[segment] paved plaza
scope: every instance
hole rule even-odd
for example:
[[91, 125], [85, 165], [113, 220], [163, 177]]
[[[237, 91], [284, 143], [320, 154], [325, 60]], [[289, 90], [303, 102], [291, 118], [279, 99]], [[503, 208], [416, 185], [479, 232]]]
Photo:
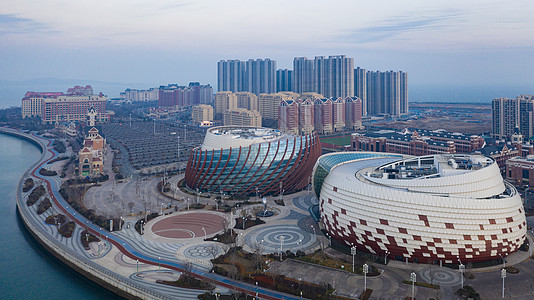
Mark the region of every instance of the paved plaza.
[[[143, 211], [145, 203], [154, 211], [171, 212], [167, 208], [169, 204], [181, 210], [166, 216], [162, 216], [148, 223], [145, 229], [145, 235], [141, 236], [131, 228], [117, 233], [122, 236], [128, 236], [139, 246], [158, 255], [163, 251], [175, 259], [192, 262], [196, 266], [207, 270], [211, 269], [211, 259], [223, 253], [226, 247], [216, 242], [204, 241], [204, 237], [211, 237], [223, 231], [223, 222], [230, 222], [230, 228], [235, 226], [234, 218], [243, 214], [244, 209], [249, 216], [253, 211], [264, 209], [262, 204], [249, 205], [227, 214], [205, 210], [187, 210], [187, 203], [191, 204], [197, 201], [197, 196], [175, 191], [176, 201], [162, 195], [156, 189], [161, 177], [150, 177], [143, 180], [126, 180], [121, 183], [108, 182], [100, 186], [89, 189], [86, 195], [87, 204], [105, 208], [121, 209], [125, 215], [129, 211], [122, 209], [121, 202], [135, 202], [133, 211]], [[308, 211], [311, 206], [318, 203], [315, 197], [306, 191], [284, 196], [284, 206], [275, 204], [276, 197], [267, 197], [267, 209], [274, 212], [274, 216], [262, 218], [266, 223], [243, 230], [235, 227], [238, 237], [237, 244], [251, 253], [260, 249], [263, 254], [279, 253], [289, 250], [295, 253], [300, 250], [309, 253], [328, 245], [328, 241], [322, 234]], [[373, 289], [372, 299], [403, 299], [411, 294], [411, 286], [401, 282], [410, 279], [410, 272], [416, 272], [418, 282], [434, 283], [440, 286], [439, 290], [421, 287], [415, 287], [416, 297], [423, 299], [458, 299], [454, 292], [462, 285], [459, 271], [437, 265], [414, 264], [395, 261], [389, 261], [388, 265], [372, 263], [382, 272], [378, 277], [367, 277], [367, 287]], [[353, 299], [358, 297], [363, 290], [364, 277], [341, 270], [337, 270], [292, 260], [270, 261], [268, 272], [318, 284], [330, 283], [336, 290], [336, 294]], [[508, 274], [505, 282], [507, 295], [513, 295], [513, 299], [532, 299], [533, 295], [534, 262], [528, 259], [528, 253], [519, 251], [507, 258], [508, 264], [514, 264], [520, 270], [520, 274]], [[502, 283], [500, 276], [500, 265], [489, 268], [471, 270], [476, 278], [468, 280], [464, 277], [464, 283], [472, 285], [483, 299], [496, 299], [501, 295]], [[213, 198], [199, 197], [200, 202], [204, 204], [215, 205]], [[153, 277], [159, 277], [157, 273], [134, 279], [146, 281]], [[175, 185], [184, 175], [173, 176], [170, 181]], [[133, 223], [139, 216], [126, 217]], [[331, 249], [326, 249], [334, 255], [343, 256]], [[352, 257], [345, 255], [345, 261], [350, 262]], [[103, 246], [101, 250], [105, 253], [110, 251]], [[534, 221], [529, 218], [529, 226]], [[95, 254], [94, 246], [91, 251]], [[112, 198], [109, 191], [113, 191]], [[347, 263], [347, 268], [352, 267]]]

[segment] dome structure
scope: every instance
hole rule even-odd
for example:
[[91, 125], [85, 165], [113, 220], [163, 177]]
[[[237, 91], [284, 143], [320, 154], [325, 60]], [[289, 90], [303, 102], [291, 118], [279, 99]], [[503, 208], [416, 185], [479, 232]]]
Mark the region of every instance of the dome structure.
[[396, 154], [363, 152], [330, 153], [320, 157], [314, 168], [313, 185], [320, 204], [321, 221], [328, 233], [335, 239], [349, 246], [355, 246], [361, 250], [395, 259], [429, 263], [441, 260], [446, 263], [471, 262], [503, 257], [517, 250], [524, 242], [526, 235], [526, 219], [520, 195], [513, 186], [503, 181], [497, 163], [491, 158], [479, 155], [450, 154], [410, 157]]
[[286, 135], [275, 129], [256, 127], [221, 126], [209, 129], [201, 146], [192, 150], [187, 166], [185, 180], [188, 187], [200, 192], [219, 193], [236, 196], [242, 196], [278, 194], [281, 190], [285, 193], [289, 193], [303, 189], [310, 183], [312, 169], [321, 152], [320, 142], [316, 133], [300, 136]]

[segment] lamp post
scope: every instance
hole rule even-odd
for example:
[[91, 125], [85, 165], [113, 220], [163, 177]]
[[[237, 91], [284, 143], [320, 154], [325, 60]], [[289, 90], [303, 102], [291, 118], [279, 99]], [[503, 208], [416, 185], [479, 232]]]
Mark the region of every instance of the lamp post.
[[301, 251], [302, 245], [301, 244], [302, 240], [300, 238], [298, 242], [297, 241], [298, 247], [298, 248], [297, 252]]
[[387, 257], [390, 253], [390, 252], [386, 250], [385, 254], [384, 263], [386, 266], [387, 264]]
[[284, 236], [280, 236], [280, 244], [281, 242], [280, 246], [281, 244], [280, 249], [280, 261], [282, 261], [283, 249]]
[[202, 226], [202, 229], [204, 233], [204, 239], [208, 238], [207, 237], [206, 231], [204, 226]]
[[307, 188], [308, 192], [308, 196], [310, 194], [311, 184], [311, 176], [309, 176], [308, 181], [308, 186]]
[[263, 217], [265, 217], [267, 205], [267, 201], [266, 197], [263, 197], [262, 201], [264, 206], [264, 212]]
[[366, 264], [363, 265], [364, 281], [364, 293], [367, 289], [366, 280], [366, 274], [367, 274], [369, 270], [369, 266]]
[[506, 268], [506, 263], [505, 259], [506, 255], [504, 256], [500, 254], [499, 255], [501, 258], [503, 262], [503, 268]]
[[416, 273], [412, 272], [410, 275], [410, 278], [412, 282], [412, 300], [415, 299], [415, 287], [414, 289], [416, 278]]
[[355, 256], [357, 252], [356, 253], [357, 249], [356, 246], [353, 245], [351, 248], [352, 262], [352, 272], [354, 272]]
[[312, 230], [313, 229], [314, 235], [315, 237], [316, 233], [315, 229], [313, 225], [311, 225]]
[[464, 284], [464, 279], [463, 281], [464, 277], [463, 275], [465, 268], [465, 266], [461, 263], [460, 262], [459, 269], [459, 270], [461, 278], [461, 286], [463, 290]]
[[282, 201], [282, 187], [283, 183], [281, 181], [279, 184], [279, 189], [280, 201]]
[[137, 274], [139, 271], [139, 261], [137, 258], [136, 262], [137, 260]]
[[186, 199], [187, 203], [187, 209], [189, 212], [189, 198]]
[[158, 269], [161, 269], [161, 257], [158, 257]]
[[199, 202], [199, 189], [197, 188], [196, 187], [197, 197], [196, 203], [198, 204]]
[[504, 299], [505, 288], [504, 284], [504, 280], [506, 277], [506, 269], [504, 268], [502, 269], [501, 270], [502, 286], [502, 298]]

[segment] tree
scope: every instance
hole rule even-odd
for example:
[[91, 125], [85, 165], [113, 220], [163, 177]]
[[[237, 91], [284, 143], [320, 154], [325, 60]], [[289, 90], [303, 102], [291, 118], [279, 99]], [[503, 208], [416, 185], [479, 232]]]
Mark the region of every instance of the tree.
[[258, 242], [255, 242], [252, 246], [253, 253], [254, 257], [254, 264], [257, 269], [260, 270], [262, 269], [262, 264], [263, 266], [262, 260], [262, 256], [264, 249], [265, 251], [265, 247], [262, 243]]

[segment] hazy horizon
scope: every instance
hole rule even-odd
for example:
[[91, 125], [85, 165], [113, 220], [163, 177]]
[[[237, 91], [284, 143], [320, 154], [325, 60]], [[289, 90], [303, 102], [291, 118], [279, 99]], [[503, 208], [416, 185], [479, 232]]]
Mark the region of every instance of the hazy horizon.
[[[341, 54], [353, 57], [355, 66], [371, 70], [399, 70], [409, 73], [409, 101], [456, 101], [485, 102], [497, 97], [514, 97], [520, 94], [534, 94], [534, 88], [531, 82], [534, 77], [534, 19], [530, 14], [534, 9], [534, 2], [526, 0], [502, 1], [498, 0], [404, 1], [381, 0], [370, 3], [355, 1], [251, 1], [237, 0], [219, 1], [209, 0], [192, 2], [171, 0], [143, 1], [107, 1], [97, 0], [89, 2], [28, 1], [5, 0], [0, 5], [0, 35], [2, 39], [0, 50], [0, 107], [19, 105], [25, 90], [39, 90], [66, 89], [63, 83], [67, 81], [77, 84], [92, 84], [96, 90], [113, 97], [126, 88], [148, 88], [171, 83], [187, 84], [192, 81], [211, 84], [216, 92], [216, 65], [219, 60], [233, 59], [270, 58], [277, 61], [277, 68], [292, 68], [292, 58], [337, 55]], [[36, 78], [58, 78], [59, 83], [40, 84]]]

